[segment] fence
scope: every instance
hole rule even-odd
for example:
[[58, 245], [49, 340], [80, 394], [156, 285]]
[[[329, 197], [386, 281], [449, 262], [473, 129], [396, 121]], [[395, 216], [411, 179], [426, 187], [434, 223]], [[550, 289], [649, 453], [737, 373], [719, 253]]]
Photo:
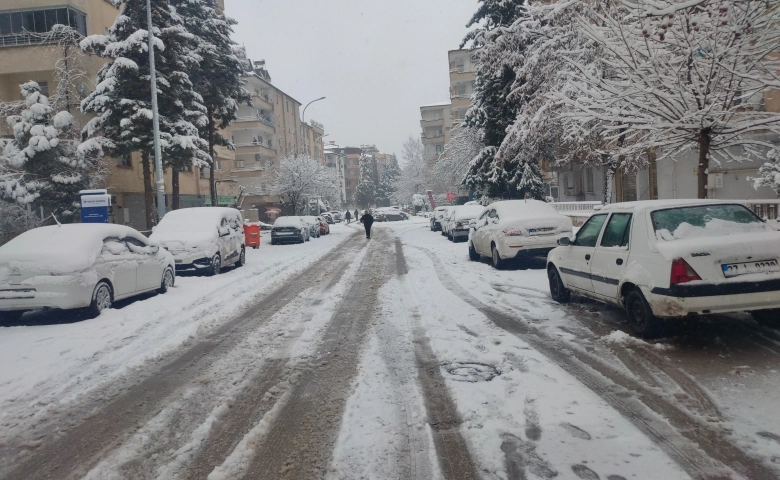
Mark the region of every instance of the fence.
[[589, 216], [595, 212], [597, 208], [603, 206], [602, 202], [594, 201], [590, 201], [588, 202], [556, 202], [548, 204], [562, 214], [571, 217], [574, 226], [581, 226]]

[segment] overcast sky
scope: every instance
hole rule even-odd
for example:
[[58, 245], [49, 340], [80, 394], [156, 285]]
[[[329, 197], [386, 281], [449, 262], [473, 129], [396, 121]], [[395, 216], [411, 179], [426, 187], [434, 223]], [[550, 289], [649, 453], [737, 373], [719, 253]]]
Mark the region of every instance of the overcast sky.
[[467, 30], [465, 25], [478, 6], [476, 0], [226, 0], [226, 14], [239, 22], [235, 29], [235, 40], [246, 47], [251, 60], [265, 59], [273, 84], [304, 104], [324, 95], [327, 99], [310, 105], [305, 117], [324, 123], [328, 135], [324, 141], [334, 140], [341, 146], [358, 146], [362, 144], [376, 144], [380, 151], [397, 154], [400, 162], [402, 144], [411, 135], [420, 137], [420, 105], [448, 101], [449, 84], [447, 51], [458, 47]]

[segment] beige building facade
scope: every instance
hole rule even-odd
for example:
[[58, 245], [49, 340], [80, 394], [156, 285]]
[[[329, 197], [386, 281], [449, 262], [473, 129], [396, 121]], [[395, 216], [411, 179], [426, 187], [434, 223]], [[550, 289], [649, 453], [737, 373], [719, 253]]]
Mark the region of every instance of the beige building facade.
[[[38, 82], [46, 93], [53, 95], [57, 90], [54, 67], [64, 52], [54, 44], [41, 44], [41, 37], [57, 23], [67, 23], [83, 35], [104, 34], [113, 23], [120, 11], [104, 0], [1, 0], [0, 5], [0, 102], [6, 103], [20, 101], [19, 85], [30, 80]], [[113, 196], [111, 222], [132, 226], [140, 230], [149, 230], [144, 213], [144, 191], [140, 155], [133, 155], [128, 158], [118, 159], [106, 158], [107, 175], [103, 186]], [[202, 171], [194, 167], [189, 171], [180, 174], [181, 207], [205, 205], [209, 194], [208, 170]], [[66, 106], [74, 115], [79, 125], [84, 125], [89, 118], [77, 112], [81, 97], [93, 90], [97, 73], [105, 61], [97, 56], [78, 55], [78, 61], [86, 73]], [[0, 121], [0, 135], [11, 136], [3, 117]], [[165, 173], [167, 193], [172, 191], [170, 171]], [[171, 204], [171, 197], [167, 194], [166, 203]], [[220, 154], [230, 156], [223, 149]]]

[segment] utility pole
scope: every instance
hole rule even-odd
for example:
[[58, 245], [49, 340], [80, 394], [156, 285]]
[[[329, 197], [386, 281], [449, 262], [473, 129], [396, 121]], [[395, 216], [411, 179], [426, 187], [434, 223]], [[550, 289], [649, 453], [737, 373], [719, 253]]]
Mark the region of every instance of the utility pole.
[[157, 95], [157, 85], [155, 63], [153, 26], [151, 4], [151, 0], [146, 0], [148, 28], [148, 45], [149, 55], [151, 92], [153, 123], [154, 147], [154, 162], [156, 178], [157, 208], [158, 223], [162, 219], [166, 212], [165, 203], [165, 187], [162, 163], [160, 141], [159, 117]]

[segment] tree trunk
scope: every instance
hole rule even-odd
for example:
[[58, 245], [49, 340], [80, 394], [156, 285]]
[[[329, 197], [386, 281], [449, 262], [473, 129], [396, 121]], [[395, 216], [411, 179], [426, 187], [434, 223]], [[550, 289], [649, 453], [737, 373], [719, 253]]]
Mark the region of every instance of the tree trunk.
[[178, 169], [172, 166], [172, 199], [171, 210], [176, 210], [180, 208], [180, 173]]
[[699, 147], [698, 178], [698, 198], [703, 199], [707, 198], [707, 192], [709, 160], [709, 155], [711, 139], [711, 132], [709, 128], [701, 130], [699, 137]]
[[152, 172], [151, 170], [149, 153], [147, 151], [143, 151], [141, 156], [143, 177], [145, 207], [146, 229], [150, 229], [153, 225], [154, 193], [152, 185]]
[[215, 128], [213, 116], [210, 107], [207, 111], [208, 121], [208, 132], [209, 154], [211, 158], [211, 163], [209, 167], [209, 186], [211, 201], [211, 206], [217, 206], [217, 194], [215, 174], [215, 152], [214, 145], [215, 141], [214, 138]]

